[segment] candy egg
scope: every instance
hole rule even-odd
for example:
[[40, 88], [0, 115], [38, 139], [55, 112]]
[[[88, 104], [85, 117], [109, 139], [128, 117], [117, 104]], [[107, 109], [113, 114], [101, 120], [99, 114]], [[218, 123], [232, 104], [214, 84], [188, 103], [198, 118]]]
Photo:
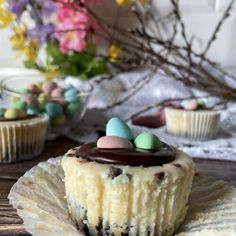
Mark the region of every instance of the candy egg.
[[50, 103], [47, 103], [45, 108], [48, 115], [52, 117], [56, 117], [61, 115], [62, 113], [63, 115], [63, 109], [61, 105], [57, 103], [53, 102], [48, 102]]
[[53, 90], [52, 89], [51, 96], [51, 97], [55, 98], [59, 98], [63, 97], [64, 89], [59, 87], [57, 88]]
[[18, 109], [23, 111], [26, 112], [27, 108], [27, 103], [23, 101], [18, 101], [12, 105], [12, 108]]
[[98, 139], [97, 143], [97, 147], [100, 148], [116, 149], [116, 148], [120, 149], [121, 148], [125, 149], [129, 149], [133, 148], [133, 146], [131, 142], [125, 139], [119, 137], [113, 136], [105, 136]]
[[22, 95], [26, 95], [30, 92], [25, 88], [23, 88], [19, 90], [19, 93]]
[[66, 121], [66, 118], [64, 114], [62, 114], [58, 116], [51, 119], [51, 123], [52, 127], [58, 128], [64, 125]]
[[181, 107], [185, 109], [186, 110], [193, 110], [197, 109], [198, 105], [197, 101], [194, 99], [186, 99], [188, 100], [183, 100], [181, 103]]
[[27, 89], [29, 92], [37, 94], [41, 92], [41, 91], [40, 87], [36, 84], [29, 84], [27, 87]]
[[76, 88], [71, 84], [68, 84], [67, 86], [67, 90], [74, 89]]
[[27, 116], [26, 113], [21, 110], [12, 108], [9, 108], [9, 110], [8, 108], [4, 114], [4, 118], [9, 119], [14, 119], [23, 118]]
[[157, 150], [161, 148], [161, 142], [157, 136], [153, 134], [149, 133], [142, 133], [136, 137], [134, 143], [135, 147], [141, 149], [153, 150]]
[[3, 117], [5, 112], [6, 112], [6, 109], [5, 108], [1, 108], [0, 106], [0, 117]]
[[123, 138], [129, 140], [133, 140], [134, 138], [134, 137], [131, 130], [126, 123], [119, 118], [117, 117], [113, 117], [115, 118], [111, 118], [107, 124], [106, 129], [106, 136], [115, 136]]
[[58, 87], [56, 83], [51, 81], [48, 81], [44, 83], [42, 87], [43, 92], [48, 95], [50, 95], [52, 91]]
[[73, 117], [80, 109], [80, 103], [78, 102], [74, 103], [69, 103], [66, 108], [66, 113], [68, 117]]
[[48, 96], [46, 94], [42, 93], [38, 96], [38, 98], [37, 99], [39, 108], [40, 110], [44, 110], [47, 102], [48, 100]]
[[206, 108], [206, 104], [202, 99], [198, 99], [197, 102], [199, 107], [203, 109]]
[[67, 103], [63, 97], [58, 97], [56, 98], [52, 98], [52, 102], [53, 101], [60, 104], [60, 105], [65, 106]]
[[25, 102], [26, 102], [27, 106], [30, 107], [37, 107], [38, 103], [37, 98], [35, 95], [29, 94], [25, 96], [21, 99]]
[[185, 105], [184, 109], [189, 110], [193, 110], [197, 109], [198, 105], [197, 101], [193, 99], [192, 100], [188, 100], [190, 101]]
[[74, 102], [78, 100], [78, 91], [72, 88], [72, 89], [67, 90], [64, 94], [64, 97], [67, 102]]
[[28, 108], [26, 112], [28, 115], [36, 115], [40, 113], [40, 112], [39, 108], [35, 107], [36, 108]]

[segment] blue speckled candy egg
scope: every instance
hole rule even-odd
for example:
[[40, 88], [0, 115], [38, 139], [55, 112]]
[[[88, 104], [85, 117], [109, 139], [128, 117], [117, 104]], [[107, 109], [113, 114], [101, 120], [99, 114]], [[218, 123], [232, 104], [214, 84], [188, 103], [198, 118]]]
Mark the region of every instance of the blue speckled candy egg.
[[78, 91], [76, 89], [72, 88], [73, 89], [70, 89], [66, 91], [65, 91], [64, 95], [64, 99], [68, 102], [73, 102], [77, 101], [78, 97]]
[[31, 108], [29, 107], [26, 112], [27, 112], [28, 115], [36, 115], [40, 113], [40, 112], [39, 108], [35, 107], [36, 108]]
[[140, 133], [135, 139], [134, 144], [136, 148], [150, 150], [157, 150], [161, 148], [161, 142], [159, 138], [155, 135], [150, 133]]
[[53, 102], [49, 102], [48, 104], [47, 102], [46, 108], [45, 106], [46, 112], [50, 117], [56, 117], [61, 115], [62, 113], [63, 115], [63, 109], [61, 105], [57, 103]]
[[106, 135], [109, 136], [115, 136], [123, 138], [129, 140], [133, 140], [134, 138], [134, 137], [131, 130], [127, 124], [119, 118], [117, 117], [113, 117], [115, 118], [111, 118], [107, 124], [106, 129]]

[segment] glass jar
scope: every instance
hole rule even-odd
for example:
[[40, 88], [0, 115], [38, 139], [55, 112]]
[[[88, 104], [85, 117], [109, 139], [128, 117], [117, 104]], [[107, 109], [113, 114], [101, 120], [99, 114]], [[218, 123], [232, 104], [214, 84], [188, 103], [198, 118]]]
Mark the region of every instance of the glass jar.
[[[6, 123], [6, 120], [16, 122], [16, 121], [32, 119], [38, 117], [44, 117], [47, 121], [48, 128], [47, 137], [54, 137], [62, 134], [64, 135], [79, 126], [80, 121], [86, 111], [88, 99], [92, 91], [92, 86], [87, 82], [82, 82], [78, 80], [73, 80], [73, 83], [69, 83], [72, 81], [65, 80], [45, 81], [43, 75], [38, 75], [20, 75], [8, 77], [1, 82], [1, 99], [0, 108], [1, 106], [0, 120]], [[24, 131], [29, 133], [27, 129]]]

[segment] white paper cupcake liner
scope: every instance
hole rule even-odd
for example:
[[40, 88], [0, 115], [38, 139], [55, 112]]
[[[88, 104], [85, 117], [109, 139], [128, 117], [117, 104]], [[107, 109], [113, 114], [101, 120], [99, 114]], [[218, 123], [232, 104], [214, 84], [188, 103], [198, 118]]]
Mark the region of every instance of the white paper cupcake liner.
[[215, 137], [219, 129], [220, 112], [211, 110], [193, 111], [188, 111], [181, 109], [169, 108], [165, 108], [166, 121], [167, 131], [173, 135], [178, 136], [184, 137], [188, 139], [197, 140], [207, 140], [211, 139]]
[[[64, 174], [60, 163], [62, 157], [58, 157], [39, 164], [30, 170], [14, 184], [10, 192], [9, 197], [10, 202], [17, 211], [18, 215], [24, 220], [24, 224], [27, 231], [36, 236], [81, 236], [84, 234], [79, 232], [75, 224], [69, 214], [67, 204], [65, 197], [65, 192], [63, 180]], [[189, 209], [184, 223], [178, 236], [232, 236], [236, 236], [236, 188], [223, 181], [214, 179], [213, 177], [199, 175], [195, 177], [189, 203]]]
[[8, 121], [0, 122], [0, 163], [9, 163], [29, 159], [40, 154], [42, 152], [44, 145], [47, 131], [48, 119], [46, 116], [38, 117], [30, 119], [15, 121]]

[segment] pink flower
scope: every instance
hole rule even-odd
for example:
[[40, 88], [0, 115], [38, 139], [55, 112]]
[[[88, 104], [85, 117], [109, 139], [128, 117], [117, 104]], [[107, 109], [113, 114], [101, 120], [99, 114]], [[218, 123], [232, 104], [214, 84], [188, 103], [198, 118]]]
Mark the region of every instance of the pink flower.
[[86, 49], [86, 41], [87, 31], [90, 24], [90, 19], [85, 9], [82, 8], [77, 5], [71, 6], [71, 3], [68, 7], [68, 5], [63, 5], [59, 7], [58, 16], [57, 14], [59, 24], [58, 25], [56, 31], [55, 36], [58, 40], [60, 45], [60, 49], [62, 53], [66, 53], [70, 51], [74, 51], [81, 52]]

